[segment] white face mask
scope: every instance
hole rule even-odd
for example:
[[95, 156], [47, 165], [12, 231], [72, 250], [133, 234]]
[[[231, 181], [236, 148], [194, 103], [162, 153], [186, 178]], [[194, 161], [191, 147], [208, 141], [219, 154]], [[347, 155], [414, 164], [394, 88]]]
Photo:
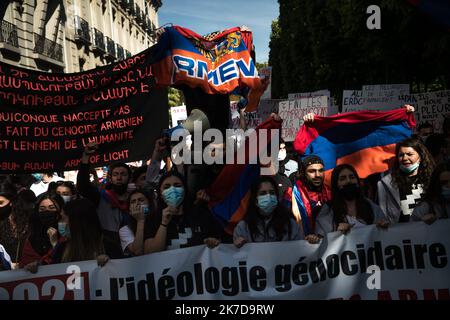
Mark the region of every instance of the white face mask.
[[72, 200], [72, 196], [61, 195], [62, 199], [63, 197], [64, 203], [67, 203]]
[[410, 174], [416, 170], [420, 165], [420, 161], [417, 161], [417, 162], [407, 167], [401, 164], [399, 166], [400, 170], [407, 174]]
[[286, 149], [282, 149], [284, 150], [280, 150], [278, 154], [278, 161], [283, 161], [286, 157], [287, 156]]
[[137, 189], [136, 185], [134, 184], [136, 183], [129, 183], [127, 187], [127, 192], [131, 192]]

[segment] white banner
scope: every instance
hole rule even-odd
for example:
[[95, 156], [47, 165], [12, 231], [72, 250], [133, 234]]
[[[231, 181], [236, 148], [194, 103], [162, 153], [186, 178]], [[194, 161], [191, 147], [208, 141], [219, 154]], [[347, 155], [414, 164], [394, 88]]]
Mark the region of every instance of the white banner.
[[315, 96], [317, 97], [304, 98], [279, 102], [279, 115], [283, 121], [282, 126], [282, 138], [287, 142], [294, 140], [300, 127], [303, 123], [303, 116], [309, 113], [313, 113], [320, 116], [328, 116], [328, 102], [329, 100], [327, 96]]
[[344, 299], [392, 299], [397, 300], [450, 299], [450, 270], [449, 263], [450, 241], [450, 220], [439, 220], [430, 226], [421, 222], [398, 224], [386, 230], [377, 229], [374, 225], [352, 230], [349, 234], [343, 235], [338, 232], [330, 233], [320, 244], [312, 245], [304, 241], [264, 243], [247, 243], [240, 250], [231, 245], [221, 245], [214, 249], [209, 249], [204, 246], [174, 250], [127, 259], [111, 260], [103, 268], [97, 267], [94, 260], [75, 264], [61, 264], [41, 267], [36, 275], [23, 270], [0, 272], [0, 299], [140, 299]]

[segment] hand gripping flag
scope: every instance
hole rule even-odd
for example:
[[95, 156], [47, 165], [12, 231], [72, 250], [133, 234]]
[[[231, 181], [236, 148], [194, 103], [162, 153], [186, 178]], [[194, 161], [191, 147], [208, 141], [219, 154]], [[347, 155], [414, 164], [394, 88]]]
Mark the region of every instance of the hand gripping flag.
[[332, 171], [337, 165], [345, 163], [350, 164], [355, 167], [361, 179], [370, 175], [388, 170], [390, 161], [394, 156], [396, 143], [410, 136], [415, 125], [414, 113], [406, 113], [406, 107], [385, 112], [367, 111], [345, 113], [327, 117], [315, 116], [313, 124], [302, 125], [294, 141], [294, 148], [302, 157], [313, 154], [323, 158], [326, 177], [328, 183]]
[[[232, 235], [235, 225], [244, 217], [247, 207], [250, 195], [251, 186], [257, 181], [260, 175], [260, 169], [259, 164], [253, 164], [249, 159], [254, 159], [262, 152], [259, 145], [256, 149], [257, 154], [251, 154], [254, 148], [250, 148], [250, 143], [255, 143], [255, 137], [256, 135], [259, 143], [260, 133], [262, 129], [275, 129], [280, 130], [281, 126], [281, 121], [276, 121], [271, 118], [261, 124], [255, 129], [254, 136], [250, 136], [242, 147], [245, 151], [245, 164], [226, 164], [219, 175], [210, 187], [206, 191], [211, 197], [209, 204], [210, 209], [214, 215], [222, 224], [225, 228], [225, 231]], [[268, 148], [271, 141], [271, 135], [267, 133], [267, 143], [264, 147]]]

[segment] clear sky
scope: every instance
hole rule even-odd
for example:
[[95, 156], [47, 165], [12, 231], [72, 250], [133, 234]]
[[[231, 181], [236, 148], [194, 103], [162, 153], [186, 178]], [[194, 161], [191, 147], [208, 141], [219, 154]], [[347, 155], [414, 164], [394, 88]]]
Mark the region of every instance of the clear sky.
[[252, 30], [257, 62], [267, 62], [268, 60], [270, 35], [271, 31], [271, 23], [279, 16], [279, 6], [277, 0], [162, 0], [163, 5], [158, 11], [159, 26], [161, 26], [167, 23], [172, 23], [189, 29], [201, 35], [216, 31], [238, 26], [247, 25]]

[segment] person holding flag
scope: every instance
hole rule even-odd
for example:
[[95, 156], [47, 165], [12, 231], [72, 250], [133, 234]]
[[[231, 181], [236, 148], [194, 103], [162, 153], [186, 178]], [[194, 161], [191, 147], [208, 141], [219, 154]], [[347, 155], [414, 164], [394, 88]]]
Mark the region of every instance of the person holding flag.
[[301, 161], [297, 179], [293, 188], [289, 188], [284, 195], [284, 204], [291, 209], [296, 221], [301, 226], [306, 238], [310, 235], [314, 234], [316, 219], [319, 212], [324, 203], [331, 200], [331, 193], [329, 187], [324, 184], [324, 165], [323, 161], [319, 156], [313, 155], [308, 155]]

